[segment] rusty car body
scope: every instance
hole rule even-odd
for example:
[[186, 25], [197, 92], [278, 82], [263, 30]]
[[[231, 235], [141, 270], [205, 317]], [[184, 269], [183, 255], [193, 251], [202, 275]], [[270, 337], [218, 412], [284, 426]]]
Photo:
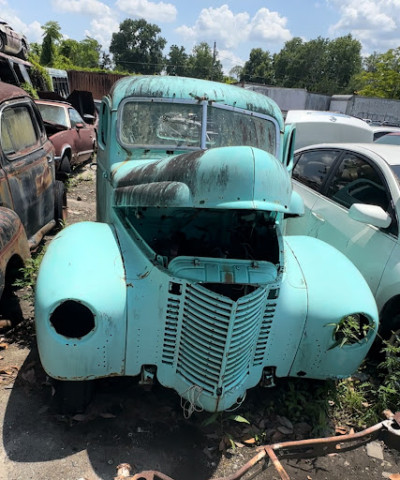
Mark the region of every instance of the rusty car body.
[[8, 23], [0, 19], [0, 51], [11, 55], [15, 55], [23, 59], [26, 59], [28, 54], [28, 48], [29, 44], [25, 36], [16, 32]]
[[[289, 376], [322, 379], [348, 377], [359, 367], [375, 337], [378, 320], [376, 304], [363, 276], [345, 256], [327, 244], [311, 237], [285, 237], [282, 233], [283, 214], [297, 215], [303, 213], [302, 199], [292, 191], [291, 173], [295, 127], [285, 127], [280, 109], [269, 97], [234, 86], [197, 79], [162, 76], [133, 76], [118, 81], [101, 103], [99, 128], [97, 166], [97, 221], [72, 224], [57, 235], [43, 257], [36, 288], [35, 316], [38, 347], [42, 364], [49, 376], [59, 381], [66, 398], [77, 402], [79, 390], [85, 398], [88, 380], [111, 376], [137, 376], [143, 384], [155, 381], [178, 392], [186, 416], [198, 410], [223, 411], [243, 403], [247, 389], [257, 385], [272, 386], [275, 378]], [[356, 326], [355, 338], [343, 343], [344, 329]]]
[[45, 99], [40, 99], [35, 101], [43, 119], [48, 137], [55, 147], [55, 157], [56, 173], [58, 178], [63, 179], [70, 173], [73, 168], [86, 162], [91, 159], [96, 150], [96, 130], [95, 126], [86, 122], [70, 102]]
[[54, 148], [48, 139], [39, 113], [33, 101], [25, 91], [15, 86], [0, 82], [0, 294], [3, 292], [8, 274], [14, 273], [30, 255], [30, 250], [36, 247], [45, 234], [54, 227], [63, 216], [65, 208], [65, 196], [63, 183], [55, 181], [54, 160]]

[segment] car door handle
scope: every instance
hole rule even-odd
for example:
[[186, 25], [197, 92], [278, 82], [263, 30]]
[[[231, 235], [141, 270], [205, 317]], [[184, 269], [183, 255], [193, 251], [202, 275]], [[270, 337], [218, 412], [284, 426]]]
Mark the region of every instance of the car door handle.
[[46, 158], [49, 164], [53, 162], [53, 156], [51, 155], [47, 155]]
[[324, 217], [323, 217], [319, 214], [315, 212], [312, 212], [312, 215], [318, 220], [322, 222], [326, 222], [325, 221]]

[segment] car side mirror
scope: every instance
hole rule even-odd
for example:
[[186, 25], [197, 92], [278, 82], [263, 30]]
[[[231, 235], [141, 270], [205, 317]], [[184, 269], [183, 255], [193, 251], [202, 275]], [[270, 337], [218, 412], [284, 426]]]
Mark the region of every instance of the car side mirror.
[[391, 217], [388, 213], [384, 211], [382, 207], [375, 205], [364, 204], [358, 203], [354, 203], [349, 210], [349, 215], [352, 219], [366, 224], [370, 224], [378, 228], [388, 228], [392, 221]]
[[84, 116], [83, 117], [86, 122], [87, 123], [93, 125], [95, 122], [95, 116], [90, 114], [84, 114]]

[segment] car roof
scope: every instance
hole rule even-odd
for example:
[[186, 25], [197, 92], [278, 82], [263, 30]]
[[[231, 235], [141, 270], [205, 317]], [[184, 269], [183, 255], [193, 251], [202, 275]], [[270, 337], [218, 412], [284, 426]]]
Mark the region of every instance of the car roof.
[[299, 153], [303, 151], [324, 148], [349, 150], [366, 155], [374, 155], [378, 156], [389, 165], [400, 165], [400, 145], [384, 144], [378, 144], [374, 142], [368, 143], [328, 143], [309, 145], [299, 149], [294, 153]]
[[1, 102], [12, 99], [25, 97], [29, 97], [29, 94], [24, 90], [16, 86], [7, 83], [1, 82], [0, 83], [0, 102]]
[[72, 106], [69, 102], [57, 100], [41, 99], [35, 99], [35, 103], [40, 104], [48, 104], [57, 106], [62, 107], [72, 107]]
[[370, 126], [370, 128], [375, 132], [373, 133], [384, 132], [390, 133], [395, 132], [397, 133], [400, 132], [400, 127], [384, 125], [379, 125], [381, 126]]

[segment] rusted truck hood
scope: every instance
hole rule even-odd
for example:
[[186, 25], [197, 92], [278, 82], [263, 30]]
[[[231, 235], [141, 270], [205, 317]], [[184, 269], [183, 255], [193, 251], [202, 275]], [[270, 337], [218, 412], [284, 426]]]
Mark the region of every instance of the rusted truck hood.
[[240, 147], [224, 147], [194, 152], [152, 161], [136, 160], [115, 164], [112, 174], [115, 190], [114, 205], [119, 206], [183, 207], [200, 208], [249, 209], [290, 213], [290, 203], [292, 190], [289, 174], [282, 164], [272, 155], [256, 148], [239, 146]]

